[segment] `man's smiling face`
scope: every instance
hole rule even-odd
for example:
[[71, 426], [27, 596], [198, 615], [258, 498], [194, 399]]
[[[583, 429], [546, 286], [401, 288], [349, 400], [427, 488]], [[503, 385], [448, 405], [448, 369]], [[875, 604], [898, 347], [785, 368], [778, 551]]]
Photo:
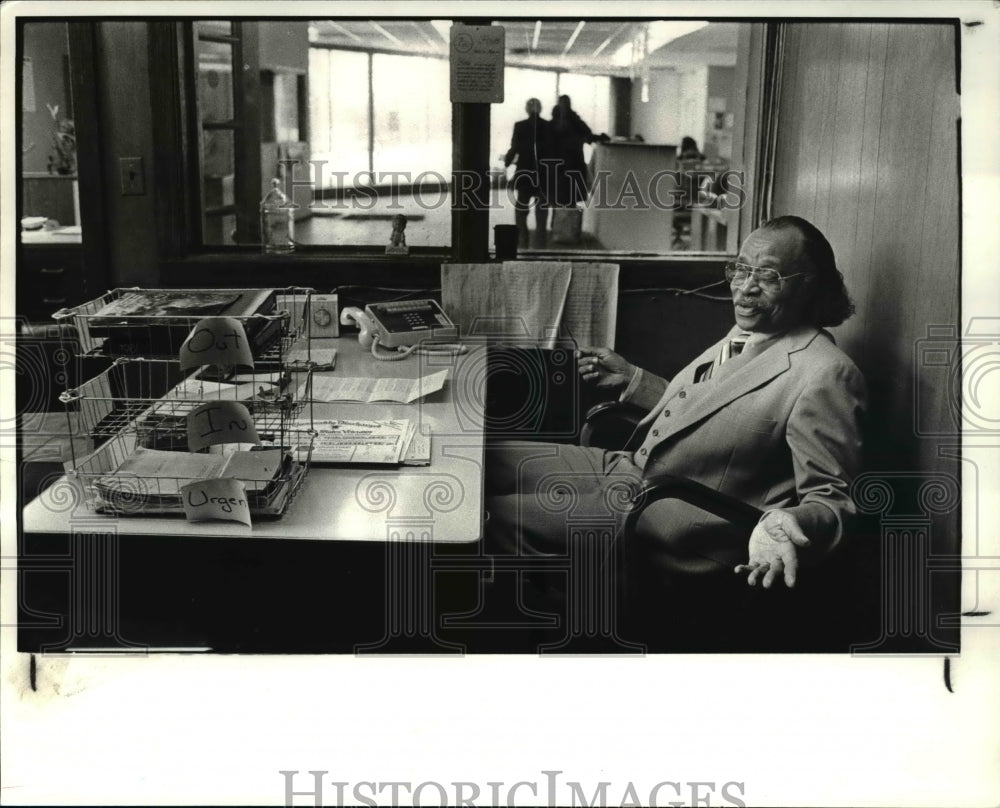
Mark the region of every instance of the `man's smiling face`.
[[[800, 289], [805, 280], [801, 263], [802, 237], [796, 230], [785, 228], [772, 230], [758, 229], [751, 233], [742, 246], [736, 264], [754, 269], [740, 282], [738, 278], [731, 282], [731, 287], [736, 323], [744, 331], [759, 333], [775, 333], [787, 330], [801, 322], [802, 305]], [[774, 270], [785, 278], [775, 283], [759, 277], [761, 270]]]

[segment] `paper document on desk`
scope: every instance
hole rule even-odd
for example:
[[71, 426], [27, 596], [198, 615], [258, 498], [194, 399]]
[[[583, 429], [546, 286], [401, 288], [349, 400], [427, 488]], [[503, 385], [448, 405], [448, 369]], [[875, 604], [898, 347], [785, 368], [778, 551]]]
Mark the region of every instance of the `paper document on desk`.
[[313, 443], [312, 462], [317, 463], [399, 464], [406, 453], [415, 432], [415, 427], [408, 419], [372, 420], [333, 419], [313, 421], [313, 429], [317, 432]]
[[282, 450], [240, 451], [224, 454], [153, 450], [137, 446], [134, 452], [124, 459], [113, 473], [95, 480], [97, 487], [105, 493], [129, 493], [160, 497], [178, 497], [182, 487], [194, 480], [227, 477], [235, 477], [245, 482], [247, 493], [264, 490], [280, 471], [282, 462]]
[[537, 261], [512, 261], [501, 264], [442, 264], [442, 302], [452, 319], [461, 325], [463, 336], [481, 336], [514, 345], [530, 345], [551, 349], [570, 340], [579, 345], [614, 346], [618, 289], [618, 265], [609, 263]]
[[[448, 373], [446, 369], [414, 379], [385, 378], [375, 379], [365, 377], [315, 376], [312, 380], [312, 400], [320, 402], [345, 401], [411, 403], [419, 398], [442, 389]], [[303, 385], [299, 390], [299, 399], [303, 400], [306, 393]]]
[[579, 346], [604, 346], [613, 348], [615, 343], [619, 266], [614, 263], [574, 263], [562, 321], [562, 331]]
[[431, 464], [431, 435], [418, 432], [414, 429], [414, 433], [404, 454], [400, 461], [402, 465], [419, 466], [426, 466]]
[[505, 262], [502, 266], [495, 264], [445, 264], [441, 267], [443, 307], [453, 321], [460, 325], [463, 336], [501, 338], [520, 344], [550, 347], [557, 336], [570, 283], [572, 265], [567, 262]]

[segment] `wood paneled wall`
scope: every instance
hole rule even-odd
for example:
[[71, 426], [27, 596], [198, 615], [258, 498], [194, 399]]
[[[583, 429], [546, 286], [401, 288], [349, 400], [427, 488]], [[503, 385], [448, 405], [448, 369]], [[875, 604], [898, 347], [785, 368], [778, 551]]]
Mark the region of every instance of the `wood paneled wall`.
[[[150, 102], [147, 33], [148, 23], [141, 21], [115, 20], [99, 22], [96, 48], [98, 101], [101, 110], [102, 152], [102, 184], [109, 225], [107, 237], [111, 283], [115, 286], [157, 286], [161, 281], [159, 274], [155, 206], [158, 191], [153, 171], [154, 159], [153, 135], [156, 119]], [[145, 194], [126, 196], [122, 194], [120, 160], [124, 157], [138, 157], [142, 159]]]
[[937, 465], [937, 440], [923, 440], [917, 433], [914, 415], [918, 393], [923, 413], [943, 431], [955, 427], [945, 384], [920, 386], [926, 370], [915, 366], [916, 345], [931, 326], [957, 326], [959, 293], [958, 104], [955, 75], [955, 28], [945, 24], [817, 24], [788, 25], [780, 102], [774, 190], [774, 214], [796, 213], [814, 222], [830, 239], [858, 313], [834, 333], [865, 374], [872, 394], [872, 424], [886, 439], [872, 458], [886, 469], [904, 460], [908, 468], [931, 470]]
[[[957, 421], [950, 397], [947, 368], [924, 366], [919, 342], [933, 329], [959, 334], [959, 172], [958, 139], [959, 101], [956, 86], [956, 28], [949, 24], [816, 23], [787, 25], [779, 108], [773, 214], [798, 214], [814, 222], [829, 238], [856, 305], [856, 316], [834, 331], [840, 345], [857, 361], [869, 385], [868, 466], [895, 489], [894, 515], [921, 512], [915, 488], [923, 481], [960, 478], [959, 461], [938, 455], [941, 445], [955, 446]], [[957, 610], [957, 575], [931, 582], [925, 561], [913, 565], [915, 601], [929, 585], [934, 616]], [[941, 514], [931, 514], [929, 553], [950, 554], [960, 551], [958, 507]]]

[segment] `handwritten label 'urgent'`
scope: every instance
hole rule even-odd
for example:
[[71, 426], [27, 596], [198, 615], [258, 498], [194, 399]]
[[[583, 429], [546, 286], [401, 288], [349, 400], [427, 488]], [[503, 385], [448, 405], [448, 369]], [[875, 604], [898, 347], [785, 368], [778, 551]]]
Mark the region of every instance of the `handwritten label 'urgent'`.
[[197, 480], [182, 487], [181, 494], [184, 511], [188, 521], [203, 521], [216, 519], [239, 522], [251, 527], [251, 516], [243, 482], [234, 478], [217, 478], [219, 479]]

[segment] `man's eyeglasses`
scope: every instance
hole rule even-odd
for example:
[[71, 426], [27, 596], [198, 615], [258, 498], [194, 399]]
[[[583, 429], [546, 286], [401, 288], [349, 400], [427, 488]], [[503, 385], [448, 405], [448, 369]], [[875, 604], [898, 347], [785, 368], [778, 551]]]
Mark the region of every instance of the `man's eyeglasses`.
[[789, 278], [804, 274], [803, 272], [792, 273], [784, 275], [774, 269], [753, 266], [737, 262], [728, 262], [724, 268], [726, 280], [731, 284], [742, 286], [752, 274], [759, 286], [775, 289], [781, 288], [782, 282]]

